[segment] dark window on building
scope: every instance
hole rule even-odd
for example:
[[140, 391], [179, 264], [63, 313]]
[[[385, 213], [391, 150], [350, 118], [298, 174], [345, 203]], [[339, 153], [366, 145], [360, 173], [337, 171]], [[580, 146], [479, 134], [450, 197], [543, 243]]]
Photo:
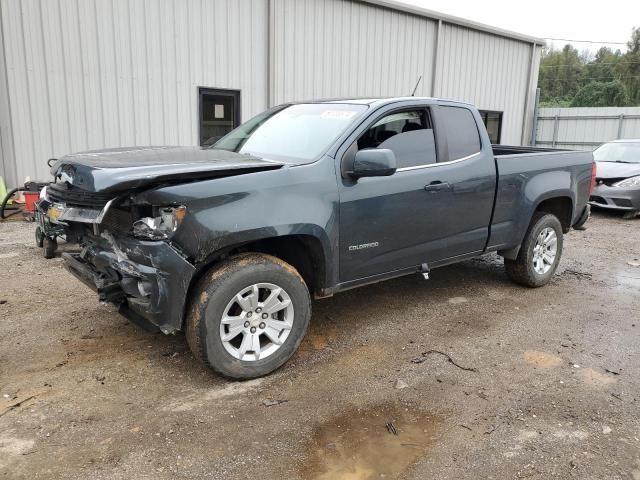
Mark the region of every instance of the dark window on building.
[[500, 142], [502, 121], [502, 112], [494, 111], [485, 111], [481, 110], [480, 114], [487, 130], [490, 140], [492, 144], [499, 144]]
[[240, 92], [236, 90], [227, 90], [219, 89], [199, 88], [199, 123], [200, 145], [205, 146], [213, 145], [217, 141], [232, 130], [240, 125]]
[[358, 150], [369, 148], [391, 149], [396, 157], [398, 168], [430, 164], [436, 162], [436, 151], [433, 131], [427, 110], [421, 109], [390, 113], [377, 121], [357, 140]]
[[481, 149], [480, 138], [476, 122], [470, 110], [462, 107], [441, 106], [439, 118], [443, 120], [447, 138], [449, 157], [449, 161], [460, 159], [479, 152]]

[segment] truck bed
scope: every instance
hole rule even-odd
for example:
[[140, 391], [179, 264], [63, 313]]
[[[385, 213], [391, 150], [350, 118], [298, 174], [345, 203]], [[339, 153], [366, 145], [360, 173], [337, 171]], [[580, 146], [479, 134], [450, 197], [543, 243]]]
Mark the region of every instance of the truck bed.
[[493, 152], [495, 156], [500, 156], [515, 155], [533, 153], [552, 152], [556, 152], [569, 151], [569, 150], [550, 148], [543, 147], [521, 146], [514, 146], [506, 145], [492, 144]]
[[565, 214], [567, 218], [561, 218], [569, 228], [582, 215], [582, 209], [578, 206], [585, 206], [588, 199], [593, 160], [592, 152], [533, 147], [492, 145], [498, 177], [494, 212], [492, 222], [490, 240], [488, 250], [507, 250], [517, 246], [523, 237], [531, 217], [532, 199], [548, 197], [553, 198], [565, 198], [569, 207]]

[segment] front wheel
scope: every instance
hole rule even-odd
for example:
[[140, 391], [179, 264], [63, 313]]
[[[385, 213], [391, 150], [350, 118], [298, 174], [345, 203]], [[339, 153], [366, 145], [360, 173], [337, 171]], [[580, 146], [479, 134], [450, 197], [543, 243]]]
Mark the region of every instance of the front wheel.
[[270, 373], [285, 363], [297, 349], [308, 328], [311, 315], [311, 304], [309, 292], [303, 279], [292, 266], [271, 255], [248, 253], [227, 260], [202, 277], [195, 289], [186, 322], [186, 336], [190, 347], [195, 356], [223, 375], [231, 378], [242, 379], [256, 378]]
[[515, 282], [530, 287], [539, 287], [547, 284], [555, 272], [561, 258], [563, 243], [562, 225], [556, 216], [542, 212], [536, 212], [527, 231], [516, 260], [504, 259], [506, 274]]

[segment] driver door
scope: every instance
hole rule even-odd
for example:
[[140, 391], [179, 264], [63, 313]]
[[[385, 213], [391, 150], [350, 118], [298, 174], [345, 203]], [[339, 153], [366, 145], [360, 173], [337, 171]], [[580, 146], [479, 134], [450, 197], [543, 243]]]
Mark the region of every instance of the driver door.
[[[387, 148], [394, 152], [397, 162], [396, 174], [386, 177], [371, 177], [355, 180], [344, 177], [340, 189], [340, 283], [347, 282], [418, 266], [427, 260], [428, 245], [436, 236], [443, 219], [441, 213], [450, 197], [445, 190], [430, 184], [438, 179], [433, 169], [423, 167], [437, 162], [435, 137], [428, 106], [413, 107], [390, 111], [377, 118], [349, 148], [343, 157], [342, 171], [346, 170], [358, 150], [368, 148]], [[424, 187], [434, 188], [431, 192]]]

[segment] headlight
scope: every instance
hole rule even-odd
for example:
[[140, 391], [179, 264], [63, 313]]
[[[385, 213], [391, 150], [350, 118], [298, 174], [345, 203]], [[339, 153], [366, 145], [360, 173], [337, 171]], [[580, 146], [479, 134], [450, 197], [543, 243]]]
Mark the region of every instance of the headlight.
[[150, 217], [145, 217], [138, 220], [133, 224], [133, 235], [138, 238], [154, 240], [161, 240], [169, 238], [174, 234], [182, 222], [186, 214], [186, 206], [178, 206], [176, 207], [159, 207], [153, 211], [157, 210], [158, 216]]
[[640, 187], [640, 176], [635, 176], [621, 181], [614, 184], [615, 187]]

